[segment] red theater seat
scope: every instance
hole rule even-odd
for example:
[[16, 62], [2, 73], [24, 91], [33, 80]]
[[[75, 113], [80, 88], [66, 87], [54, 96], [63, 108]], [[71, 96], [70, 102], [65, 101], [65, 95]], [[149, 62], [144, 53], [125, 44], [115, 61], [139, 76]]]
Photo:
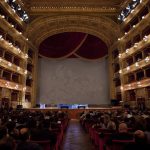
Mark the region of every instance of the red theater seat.
[[103, 133], [103, 135], [99, 137], [99, 150], [104, 150], [104, 145], [105, 145], [107, 141], [110, 137], [112, 134], [113, 133]]
[[134, 140], [112, 140], [112, 144], [110, 146], [106, 146], [106, 150], [123, 150], [126, 145], [129, 144], [134, 143]]

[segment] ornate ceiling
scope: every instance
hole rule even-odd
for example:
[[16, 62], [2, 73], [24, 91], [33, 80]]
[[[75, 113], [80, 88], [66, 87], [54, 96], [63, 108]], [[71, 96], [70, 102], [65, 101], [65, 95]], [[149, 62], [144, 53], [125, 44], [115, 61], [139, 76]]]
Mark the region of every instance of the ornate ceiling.
[[[113, 42], [117, 40], [120, 33], [120, 29], [117, 23], [117, 16], [120, 9], [126, 5], [130, 0], [17, 0], [27, 11], [30, 17], [30, 23], [27, 29], [27, 34], [29, 39], [31, 39], [34, 44], [39, 50], [39, 54], [43, 56], [53, 58], [80, 57], [88, 59], [97, 59], [104, 56], [108, 54], [108, 49]], [[62, 43], [62, 39], [67, 40]], [[76, 37], [80, 38], [77, 41]], [[53, 43], [58, 43], [56, 45]]]
[[27, 29], [27, 33], [29, 40], [30, 38], [35, 45], [35, 46], [39, 47], [39, 44], [45, 39], [52, 35], [64, 32], [81, 32], [86, 33], [97, 36], [98, 37], [104, 41], [108, 47], [118, 39], [118, 35], [120, 34], [120, 30], [119, 25], [110, 19], [106, 17], [97, 17], [85, 15], [63, 15], [59, 14], [61, 15], [47, 16], [43, 15], [43, 16], [37, 18], [33, 21], [30, 24]]
[[[75, 56], [94, 60], [102, 57], [108, 54], [108, 48], [115, 41], [116, 41], [120, 32], [118, 25], [110, 19], [106, 17], [97, 17], [78, 15], [66, 15], [46, 16], [42, 15], [44, 16], [39, 17], [30, 23], [30, 24], [27, 30], [27, 34], [29, 39], [31, 39], [35, 46], [39, 48], [39, 54], [46, 57], [53, 58], [64, 58], [69, 57], [73, 54]], [[67, 31], [67, 34], [63, 34], [66, 33]]]
[[124, 7], [125, 4], [132, 0], [17, 0], [23, 5], [31, 12], [29, 13], [40, 12], [45, 12], [49, 11], [56, 12], [75, 12], [79, 11], [79, 12], [83, 11], [84, 12], [108, 12], [113, 13], [111, 12], [116, 12], [121, 9], [120, 8], [120, 7]]

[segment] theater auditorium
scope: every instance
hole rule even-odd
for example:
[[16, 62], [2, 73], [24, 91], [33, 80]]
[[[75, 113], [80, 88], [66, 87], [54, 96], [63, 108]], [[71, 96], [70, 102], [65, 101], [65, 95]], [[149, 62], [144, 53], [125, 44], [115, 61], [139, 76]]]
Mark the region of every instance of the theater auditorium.
[[104, 150], [150, 150], [150, 0], [0, 0], [0, 150]]

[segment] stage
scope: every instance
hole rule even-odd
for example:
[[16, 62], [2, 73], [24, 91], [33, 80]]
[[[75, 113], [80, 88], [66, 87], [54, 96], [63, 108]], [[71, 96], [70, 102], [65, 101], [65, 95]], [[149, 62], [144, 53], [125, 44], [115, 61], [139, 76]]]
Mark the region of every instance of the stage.
[[118, 106], [114, 107], [102, 107], [96, 108], [98, 107], [94, 108], [95, 107], [91, 108], [85, 108], [73, 109], [59, 108], [53, 107], [39, 108], [31, 108], [27, 110], [36, 111], [40, 111], [44, 112], [49, 111], [60, 111], [67, 112], [71, 120], [72, 119], [78, 119], [80, 118], [80, 114], [84, 111], [107, 111], [111, 110], [109, 111], [114, 111], [122, 109], [122, 108], [121, 106]]

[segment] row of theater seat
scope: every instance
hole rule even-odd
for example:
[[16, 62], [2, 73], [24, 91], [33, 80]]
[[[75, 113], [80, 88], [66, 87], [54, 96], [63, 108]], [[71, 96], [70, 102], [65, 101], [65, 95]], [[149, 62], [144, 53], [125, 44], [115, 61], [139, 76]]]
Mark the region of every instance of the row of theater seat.
[[[97, 128], [93, 128], [92, 126], [93, 124], [89, 122], [83, 123], [81, 120], [81, 125], [83, 125], [86, 131], [89, 133], [91, 141], [93, 142], [96, 147], [98, 147], [99, 150], [123, 150], [124, 148], [127, 144], [132, 144], [136, 142], [133, 140], [112, 140], [112, 141], [111, 145], [107, 145], [107, 142], [113, 133], [114, 131], [109, 130], [107, 129]], [[128, 129], [131, 130], [133, 129]]]
[[49, 140], [39, 141], [35, 141], [31, 140], [28, 142], [39, 144], [42, 148], [44, 150], [59, 150], [64, 136], [64, 132], [66, 129], [68, 125], [69, 120], [68, 119], [67, 117], [65, 120], [63, 120], [60, 126], [60, 130], [59, 131], [54, 129], [55, 130], [51, 131], [57, 134], [57, 138], [56, 143], [53, 148], [52, 144], [51, 146], [51, 141]]

